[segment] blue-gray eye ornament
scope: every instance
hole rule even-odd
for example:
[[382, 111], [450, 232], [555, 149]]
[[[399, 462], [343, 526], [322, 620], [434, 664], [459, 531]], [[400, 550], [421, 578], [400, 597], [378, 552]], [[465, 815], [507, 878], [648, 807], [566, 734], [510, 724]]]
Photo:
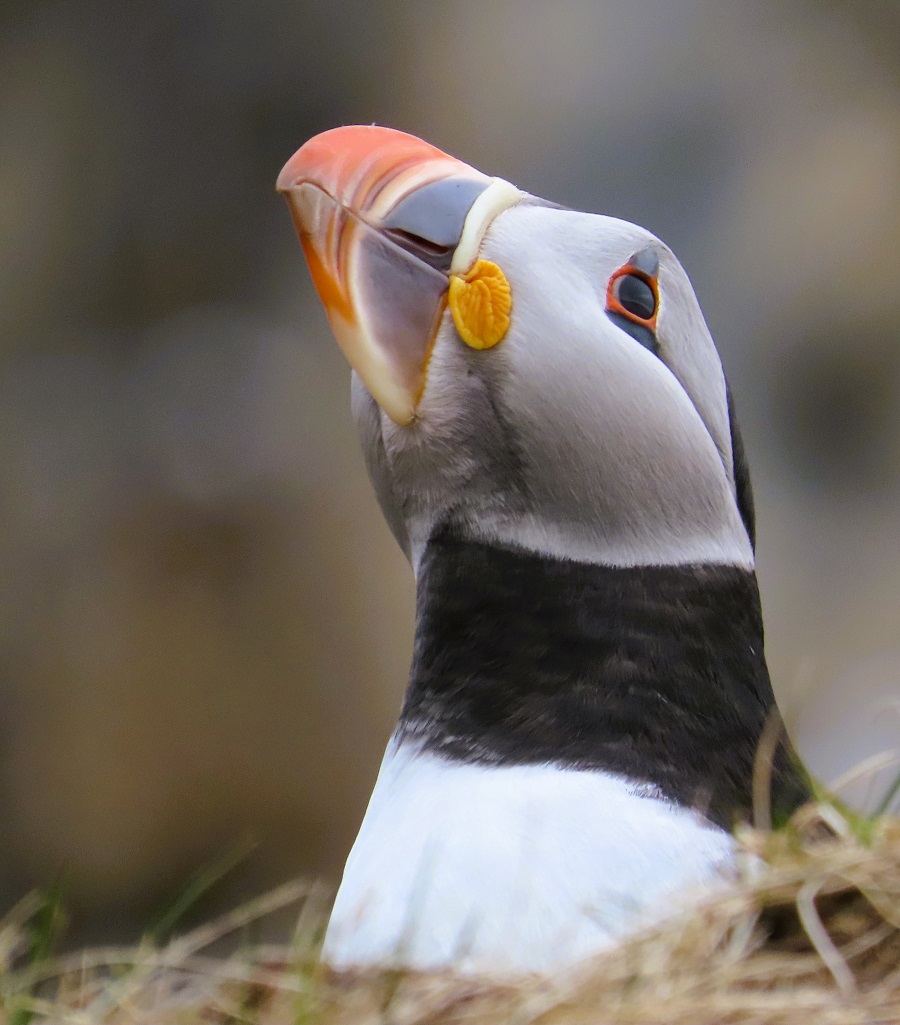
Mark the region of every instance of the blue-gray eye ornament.
[[636, 254], [612, 275], [607, 286], [606, 311], [611, 320], [642, 345], [657, 355], [658, 351], [656, 328], [659, 305], [658, 272], [659, 266], [658, 257], [652, 248]]

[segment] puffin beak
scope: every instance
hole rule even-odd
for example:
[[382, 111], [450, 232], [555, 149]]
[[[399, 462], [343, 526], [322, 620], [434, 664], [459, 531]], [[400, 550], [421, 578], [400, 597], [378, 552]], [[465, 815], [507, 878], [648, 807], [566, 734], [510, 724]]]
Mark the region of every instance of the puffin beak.
[[491, 178], [411, 135], [378, 126], [347, 126], [322, 133], [304, 144], [283, 167], [275, 186], [286, 197], [316, 288], [339, 346], [378, 404], [399, 425], [413, 421], [425, 384], [428, 360], [446, 306], [450, 273], [459, 271], [460, 261], [471, 263], [490, 220], [502, 209], [521, 199], [521, 193], [506, 182]]

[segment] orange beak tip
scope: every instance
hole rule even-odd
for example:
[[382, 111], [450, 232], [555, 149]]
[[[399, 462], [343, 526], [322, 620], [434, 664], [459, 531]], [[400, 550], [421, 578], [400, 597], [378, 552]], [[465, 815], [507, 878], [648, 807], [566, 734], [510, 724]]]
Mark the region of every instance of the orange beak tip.
[[278, 193], [285, 194], [289, 192], [296, 182], [296, 177], [292, 165], [294, 158], [293, 156], [284, 166], [279, 173], [276, 182], [275, 188]]
[[414, 190], [456, 176], [467, 180], [466, 189], [451, 193], [464, 199], [487, 192], [491, 179], [422, 140], [394, 130], [376, 126], [347, 126], [327, 131], [305, 142], [288, 160], [276, 178], [276, 190], [286, 198], [317, 291], [324, 306], [335, 338], [361, 380], [386, 414], [399, 426], [414, 422], [423, 395], [429, 358], [446, 300], [449, 283], [446, 271], [409, 252], [384, 229], [384, 222]]

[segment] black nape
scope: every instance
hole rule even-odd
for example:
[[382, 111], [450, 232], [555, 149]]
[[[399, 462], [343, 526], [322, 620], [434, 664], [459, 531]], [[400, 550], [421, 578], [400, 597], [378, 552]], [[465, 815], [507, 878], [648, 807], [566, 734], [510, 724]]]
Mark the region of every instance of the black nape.
[[733, 470], [738, 508], [747, 531], [752, 546], [755, 551], [756, 541], [755, 508], [748, 464], [741, 435], [738, 425], [731, 391], [726, 380], [726, 395], [733, 456]]

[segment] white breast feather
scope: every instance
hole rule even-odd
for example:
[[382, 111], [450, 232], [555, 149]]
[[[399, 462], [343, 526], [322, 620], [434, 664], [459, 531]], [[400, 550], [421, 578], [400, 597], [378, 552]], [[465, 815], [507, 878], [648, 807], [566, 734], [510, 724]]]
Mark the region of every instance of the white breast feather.
[[640, 794], [633, 783], [607, 773], [542, 766], [491, 767], [450, 762], [392, 742], [388, 748], [362, 827], [349, 857], [325, 941], [324, 958], [337, 969], [397, 963], [416, 968], [451, 966], [464, 971], [511, 973], [552, 970], [603, 949], [633, 928], [674, 911], [690, 898], [690, 892], [731, 861], [732, 839], [682, 807]]

